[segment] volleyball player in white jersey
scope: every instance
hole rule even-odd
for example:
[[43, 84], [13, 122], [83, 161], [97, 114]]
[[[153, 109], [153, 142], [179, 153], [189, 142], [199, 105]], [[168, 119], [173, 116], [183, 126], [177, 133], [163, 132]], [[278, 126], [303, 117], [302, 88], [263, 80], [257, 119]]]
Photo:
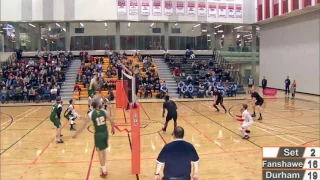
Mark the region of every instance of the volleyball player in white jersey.
[[244, 135], [243, 139], [249, 140], [248, 139], [250, 138], [248, 134], [249, 132], [250, 134], [250, 130], [248, 128], [253, 125], [254, 122], [253, 119], [247, 109], [248, 107], [248, 105], [247, 104], [243, 104], [243, 109], [244, 111], [242, 113], [242, 117], [236, 117], [238, 121], [243, 121], [243, 122], [240, 128], [239, 129]]
[[110, 116], [112, 116], [112, 107], [110, 102], [108, 98], [105, 97], [105, 95], [102, 95], [101, 99], [102, 109], [106, 110], [106, 112], [108, 108], [110, 112]]

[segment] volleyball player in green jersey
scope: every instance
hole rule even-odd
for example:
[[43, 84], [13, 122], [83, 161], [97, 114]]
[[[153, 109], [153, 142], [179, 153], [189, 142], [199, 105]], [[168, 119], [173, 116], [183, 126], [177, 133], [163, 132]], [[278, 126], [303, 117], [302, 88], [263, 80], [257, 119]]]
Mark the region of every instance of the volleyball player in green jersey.
[[109, 136], [106, 122], [107, 118], [111, 124], [111, 133], [114, 134], [114, 121], [107, 117], [107, 113], [105, 110], [101, 110], [100, 107], [101, 107], [101, 103], [100, 98], [94, 98], [92, 103], [93, 109], [88, 115], [88, 117], [84, 124], [80, 129], [81, 130], [77, 131], [73, 138], [77, 138], [78, 134], [79, 134], [86, 128], [88, 124], [91, 120], [93, 124], [95, 129], [94, 138], [96, 149], [98, 153], [99, 159], [101, 166], [102, 172], [99, 177], [105, 178], [108, 174], [106, 168], [106, 148], [108, 148], [108, 138]]
[[61, 125], [60, 118], [62, 110], [62, 102], [61, 97], [58, 96], [56, 99], [56, 104], [53, 105], [50, 116], [50, 120], [53, 122], [54, 126], [56, 126], [57, 129], [56, 140], [57, 143], [63, 143], [64, 141], [59, 138], [63, 135], [61, 135], [61, 127], [62, 129]]
[[95, 88], [97, 80], [97, 75], [96, 74], [94, 75], [93, 76], [90, 82], [88, 90], [88, 94], [91, 98], [92, 97], [95, 95], [96, 87]]

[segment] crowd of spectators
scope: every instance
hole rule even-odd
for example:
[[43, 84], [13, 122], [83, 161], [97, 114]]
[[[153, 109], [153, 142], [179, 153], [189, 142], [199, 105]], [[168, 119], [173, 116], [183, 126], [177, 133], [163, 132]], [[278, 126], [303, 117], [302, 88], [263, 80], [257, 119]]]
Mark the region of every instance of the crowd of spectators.
[[[138, 51], [132, 55], [129, 55], [125, 52], [121, 54], [115, 51], [116, 52], [111, 52], [105, 55], [105, 57], [108, 57], [109, 61], [105, 70], [103, 69], [104, 61], [104, 57], [96, 57], [90, 56], [86, 53], [80, 52], [80, 58], [82, 62], [80, 67], [78, 71], [77, 82], [82, 82], [83, 85], [88, 88], [91, 79], [94, 74], [97, 74], [98, 78], [98, 91], [108, 91], [109, 95], [115, 88], [117, 80], [122, 78], [122, 65], [126, 66], [129, 70], [133, 72], [136, 80], [136, 88], [137, 94], [141, 97], [152, 97], [153, 92], [162, 92], [161, 89], [164, 89], [160, 83], [159, 75], [157, 71], [156, 72], [156, 67], [152, 58], [150, 55], [140, 55]], [[81, 89], [78, 85], [75, 85], [74, 90], [80, 93]]]
[[[169, 66], [169, 67], [173, 68], [173, 76], [177, 77], [181, 77], [185, 80], [181, 80], [177, 85], [177, 92], [179, 95], [179, 97], [188, 98], [193, 98], [193, 96], [201, 97], [205, 97], [212, 96], [213, 92], [213, 87], [217, 87], [218, 91], [223, 95], [231, 96], [235, 96], [237, 91], [237, 84], [231, 83], [233, 79], [229, 71], [225, 69], [221, 66], [216, 64], [214, 66], [215, 54], [207, 60], [196, 60], [195, 56], [191, 50], [187, 50], [185, 56], [184, 54], [182, 63], [180, 61], [179, 57], [171, 57], [167, 52], [164, 55], [165, 60]], [[192, 74], [186, 74], [185, 65], [182, 71], [181, 68], [182, 64], [187, 64], [187, 59], [192, 59], [191, 67], [189, 68]], [[205, 81], [204, 83], [201, 81]]]
[[60, 51], [61, 52], [40, 52], [39, 50], [35, 58], [23, 58], [21, 50], [19, 53], [14, 54], [9, 58], [7, 62], [2, 63], [0, 70], [0, 99], [1, 103], [10, 102], [23, 102], [38, 101], [51, 101], [56, 99], [56, 96], [59, 96], [61, 86], [65, 80], [65, 75], [63, 71], [64, 68], [68, 68], [72, 60], [72, 56], [68, 53]]

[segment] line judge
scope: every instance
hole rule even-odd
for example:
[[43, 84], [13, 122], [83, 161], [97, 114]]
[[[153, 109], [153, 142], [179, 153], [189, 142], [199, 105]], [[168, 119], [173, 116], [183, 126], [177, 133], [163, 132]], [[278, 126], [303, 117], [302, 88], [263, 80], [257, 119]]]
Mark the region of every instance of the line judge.
[[161, 151], [157, 159], [155, 177], [156, 180], [160, 180], [160, 173], [162, 165], [165, 164], [164, 171], [164, 176], [161, 180], [190, 180], [191, 170], [191, 162], [193, 162], [193, 171], [192, 180], [198, 180], [199, 158], [197, 153], [193, 145], [183, 140], [184, 134], [184, 129], [178, 125], [174, 130], [174, 137], [175, 137], [174, 141], [165, 145]]

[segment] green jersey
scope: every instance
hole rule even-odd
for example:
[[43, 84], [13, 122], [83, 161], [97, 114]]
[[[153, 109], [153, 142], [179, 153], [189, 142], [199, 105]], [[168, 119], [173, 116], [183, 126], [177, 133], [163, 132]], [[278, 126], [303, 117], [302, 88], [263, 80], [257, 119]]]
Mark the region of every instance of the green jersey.
[[52, 108], [52, 110], [50, 116], [51, 119], [56, 118], [60, 118], [60, 116], [62, 109], [62, 105], [60, 104], [54, 104]]
[[88, 95], [92, 97], [93, 97], [93, 96], [95, 93], [95, 89], [93, 84], [94, 84], [92, 81], [91, 82], [88, 89]]
[[104, 110], [94, 110], [89, 113], [89, 116], [93, 123], [95, 129], [95, 133], [107, 132], [108, 130], [107, 131], [107, 126], [106, 122], [107, 114]]

